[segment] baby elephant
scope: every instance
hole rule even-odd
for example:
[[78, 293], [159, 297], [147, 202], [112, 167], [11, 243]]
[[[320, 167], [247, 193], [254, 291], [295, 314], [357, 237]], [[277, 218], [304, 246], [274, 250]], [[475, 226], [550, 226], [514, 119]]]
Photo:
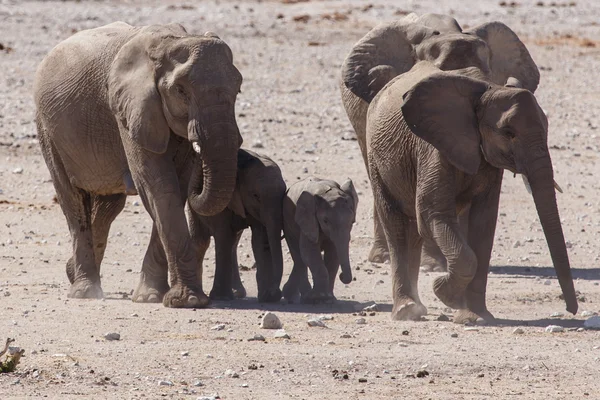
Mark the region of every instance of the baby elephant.
[[[338, 268], [341, 264], [342, 270], [339, 278], [345, 285], [353, 281], [349, 257], [349, 246], [351, 229], [355, 219], [358, 202], [358, 197], [350, 178], [341, 186], [333, 181], [311, 177], [296, 183], [289, 188], [283, 204], [284, 234], [294, 262], [293, 269], [283, 291], [284, 296], [290, 303], [300, 301], [304, 303], [334, 302], [333, 288]], [[307, 273], [307, 265], [311, 272], [314, 286], [311, 288]], [[324, 252], [324, 258], [320, 252]]]
[[210, 237], [215, 236], [216, 268], [213, 286], [209, 298], [224, 300], [245, 297], [246, 292], [241, 282], [237, 257], [237, 245], [244, 229], [250, 226], [252, 233], [251, 241], [257, 270], [258, 301], [263, 302], [278, 302], [281, 298], [280, 287], [283, 269], [283, 262], [281, 242], [283, 225], [282, 206], [286, 190], [286, 186], [278, 165], [269, 158], [241, 148], [238, 152], [238, 166], [236, 187], [231, 201], [225, 210], [214, 216], [200, 216], [186, 207], [191, 236], [197, 248], [197, 256], [200, 264], [198, 274], [202, 282], [202, 262], [210, 243]]

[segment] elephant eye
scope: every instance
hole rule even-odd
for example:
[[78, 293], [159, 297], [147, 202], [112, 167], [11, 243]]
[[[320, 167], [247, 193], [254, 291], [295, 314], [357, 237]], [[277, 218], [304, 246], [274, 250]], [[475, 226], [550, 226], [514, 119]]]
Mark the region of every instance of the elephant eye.
[[511, 129], [503, 129], [502, 132], [505, 137], [509, 139], [514, 139], [516, 135], [515, 134]]
[[329, 224], [329, 220], [326, 216], [323, 220], [323, 221], [325, 224]]
[[185, 98], [186, 97], [187, 97], [185, 92], [182, 86], [178, 84], [176, 86], [175, 84], [175, 89], [178, 95], [179, 95]]

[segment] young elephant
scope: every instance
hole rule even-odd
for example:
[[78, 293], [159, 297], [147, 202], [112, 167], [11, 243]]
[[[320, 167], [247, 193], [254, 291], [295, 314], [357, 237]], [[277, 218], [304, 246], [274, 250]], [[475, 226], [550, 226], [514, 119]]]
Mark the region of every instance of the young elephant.
[[250, 227], [252, 231], [252, 246], [257, 268], [258, 301], [263, 302], [278, 302], [281, 298], [281, 291], [279, 287], [282, 279], [283, 261], [281, 243], [281, 232], [283, 228], [282, 205], [286, 190], [286, 186], [278, 165], [269, 158], [241, 148], [238, 152], [238, 162], [237, 181], [231, 202], [225, 210], [214, 216], [201, 216], [186, 207], [190, 230], [199, 262], [198, 278], [202, 279], [202, 263], [212, 235], [215, 239], [216, 268], [213, 286], [209, 296], [213, 299], [228, 299], [245, 297], [246, 292], [241, 282], [237, 257], [237, 245], [244, 229]]
[[[349, 246], [351, 229], [355, 219], [358, 202], [358, 197], [350, 178], [341, 186], [333, 181], [311, 177], [296, 183], [289, 188], [283, 203], [284, 234], [294, 263], [292, 272], [283, 290], [284, 297], [290, 302], [296, 302], [301, 295], [301, 302], [329, 302], [335, 300], [333, 289], [338, 268], [341, 262], [342, 271], [339, 278], [345, 285], [353, 281], [349, 257]], [[309, 266], [313, 279], [312, 290], [306, 273]], [[324, 259], [320, 255], [324, 251]]]

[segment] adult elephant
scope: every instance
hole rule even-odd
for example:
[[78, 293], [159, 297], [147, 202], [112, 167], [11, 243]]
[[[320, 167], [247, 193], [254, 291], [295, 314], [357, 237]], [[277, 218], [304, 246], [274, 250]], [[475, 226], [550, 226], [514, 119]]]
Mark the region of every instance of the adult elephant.
[[[510, 76], [518, 79], [524, 87], [533, 93], [539, 84], [539, 71], [524, 45], [510, 28], [499, 22], [485, 23], [471, 29], [463, 30], [454, 18], [437, 14], [425, 14], [420, 17], [413, 13], [402, 19], [377, 26], [356, 43], [343, 63], [341, 89], [343, 103], [350, 121], [356, 133], [365, 165], [367, 164], [366, 127], [367, 111], [370, 103], [380, 90], [395, 77], [407, 72], [420, 60], [429, 60], [439, 69], [448, 71], [469, 67], [476, 67], [481, 73], [481, 78], [489, 82], [503, 85]], [[374, 212], [374, 242], [368, 257], [371, 262], [383, 262], [389, 259], [388, 248], [380, 221], [375, 207]], [[428, 264], [443, 263], [443, 258], [434, 244], [425, 243], [424, 254]], [[463, 221], [468, 221], [468, 208], [458, 217]]]
[[[408, 72], [394, 79], [374, 97], [368, 109], [366, 131], [368, 167], [376, 205], [389, 248], [392, 270], [394, 304], [392, 317], [397, 320], [417, 319], [428, 313], [419, 298], [417, 284], [422, 240], [433, 241], [441, 250], [448, 262], [448, 273], [434, 280], [434, 292], [444, 304], [459, 311], [454, 319], [458, 324], [481, 317], [490, 322], [495, 319], [486, 306], [485, 296], [489, 266], [497, 218], [503, 170], [522, 174], [528, 179], [537, 211], [569, 312], [576, 313], [578, 307], [564, 238], [555, 196], [552, 164], [547, 144], [548, 121], [531, 91], [524, 89], [518, 80], [513, 78], [504, 86], [489, 83], [480, 69], [473, 67], [448, 72], [442, 71], [431, 62], [421, 61]], [[467, 234], [462, 232], [457, 216], [466, 207], [470, 207]]]
[[[39, 138], [45, 160], [51, 174], [59, 203], [67, 220], [73, 243], [73, 255], [66, 268], [71, 283], [69, 298], [99, 298], [103, 296], [100, 280], [100, 266], [104, 253], [110, 224], [123, 208], [127, 193], [139, 193], [145, 207], [154, 221], [150, 243], [144, 259], [140, 281], [132, 300], [139, 302], [162, 302], [169, 307], [201, 307], [209, 304], [197, 276], [197, 262], [183, 210], [186, 197], [195, 211], [203, 215], [214, 215], [227, 207], [235, 187], [238, 149], [242, 141], [235, 119], [234, 104], [242, 82], [241, 75], [234, 65], [230, 48], [214, 34], [191, 35], [179, 24], [133, 27], [121, 21], [98, 28], [79, 32], [55, 47], [42, 62], [37, 71], [34, 87]], [[170, 289], [167, 284], [165, 264], [170, 275]]]

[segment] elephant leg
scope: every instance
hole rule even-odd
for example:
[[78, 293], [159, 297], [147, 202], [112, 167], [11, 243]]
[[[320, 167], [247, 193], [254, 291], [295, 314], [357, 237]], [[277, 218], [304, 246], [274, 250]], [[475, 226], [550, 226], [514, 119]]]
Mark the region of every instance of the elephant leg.
[[[387, 193], [381, 186], [375, 168], [371, 168], [371, 175], [375, 201], [383, 226], [387, 242], [389, 246], [390, 261], [392, 274], [393, 307], [391, 316], [393, 320], [418, 320], [428, 312], [419, 299], [416, 278], [418, 274], [418, 256], [415, 252], [420, 252], [420, 245], [415, 249], [410, 249], [415, 246], [415, 240], [410, 240], [415, 234], [411, 228], [411, 223], [408, 218], [395, 203], [395, 200], [387, 197]], [[415, 269], [415, 260], [417, 260]]]
[[422, 249], [421, 260], [421, 267], [422, 271], [427, 272], [447, 272], [447, 265], [446, 260], [443, 254], [437, 245], [434, 241], [428, 241], [423, 243]]
[[163, 296], [169, 291], [168, 276], [168, 263], [164, 249], [160, 240], [156, 223], [153, 223], [150, 241], [145, 255], [143, 260], [139, 284], [135, 290], [132, 299], [134, 302], [143, 303], [159, 303], [163, 300]]
[[276, 276], [266, 227], [260, 224], [254, 224], [251, 226], [252, 232], [252, 245], [257, 267], [256, 277], [258, 289], [258, 302], [277, 302], [282, 298], [282, 293], [279, 287], [280, 281]]
[[289, 277], [283, 288], [283, 297], [290, 303], [298, 303], [303, 295], [307, 294], [312, 288], [308, 276], [308, 269], [301, 256], [299, 246], [299, 239], [295, 239], [286, 233], [286, 240], [293, 262], [293, 267]]
[[217, 300], [231, 300], [235, 298], [232, 290], [232, 270], [234, 261], [232, 257], [233, 249], [235, 249], [235, 245], [238, 233], [231, 230], [230, 223], [220, 220], [216, 227], [214, 236], [215, 242], [215, 276], [212, 289], [210, 293], [210, 298]]
[[321, 253], [321, 246], [317, 243], [311, 241], [303, 235], [300, 236], [300, 254], [305, 265], [308, 265], [313, 279], [313, 288], [307, 293], [302, 295], [301, 302], [306, 303], [332, 303], [334, 300], [333, 295], [329, 291], [329, 275]]
[[187, 206], [186, 206], [185, 210], [189, 228], [192, 243], [195, 248], [196, 257], [198, 262], [197, 272], [198, 280], [203, 288], [203, 264], [206, 253], [210, 245], [211, 235], [210, 227], [203, 223], [201, 218]]
[[368, 260], [374, 263], [384, 263], [390, 259], [388, 245], [385, 235], [384, 229], [382, 224], [376, 207], [375, 206], [373, 211], [374, 233], [374, 242], [371, 249], [369, 253]]
[[243, 231], [239, 231], [236, 235], [235, 242], [232, 251], [231, 258], [232, 256], [232, 287], [233, 293], [235, 298], [246, 298], [247, 294], [246, 290], [242, 282], [240, 274], [239, 265], [237, 254], [238, 245], [242, 235]]
[[92, 228], [92, 196], [87, 192], [73, 186], [65, 169], [61, 159], [54, 146], [47, 140], [45, 135], [40, 135], [40, 144], [45, 157], [55, 189], [58, 202], [66, 218], [72, 240], [73, 254], [71, 258], [67, 263], [67, 275], [71, 283], [68, 295], [71, 298], [103, 298], [103, 292], [101, 287], [99, 271], [96, 265], [94, 252]]
[[501, 177], [500, 182], [484, 196], [473, 199], [469, 217], [469, 232], [468, 239], [469, 245], [473, 250], [477, 258], [477, 269], [475, 275], [469, 284], [466, 291], [466, 309], [460, 309], [454, 319], [454, 323], [464, 323], [469, 321], [473, 322], [479, 317], [483, 318], [486, 322], [492, 322], [496, 319], [487, 309], [485, 297], [490, 261], [493, 245], [498, 212], [501, 183]]
[[326, 266], [328, 272], [329, 280], [329, 294], [335, 299], [333, 292], [338, 269], [339, 269], [340, 263], [334, 243], [330, 240], [325, 240], [323, 244], [324, 258], [324, 262]]

